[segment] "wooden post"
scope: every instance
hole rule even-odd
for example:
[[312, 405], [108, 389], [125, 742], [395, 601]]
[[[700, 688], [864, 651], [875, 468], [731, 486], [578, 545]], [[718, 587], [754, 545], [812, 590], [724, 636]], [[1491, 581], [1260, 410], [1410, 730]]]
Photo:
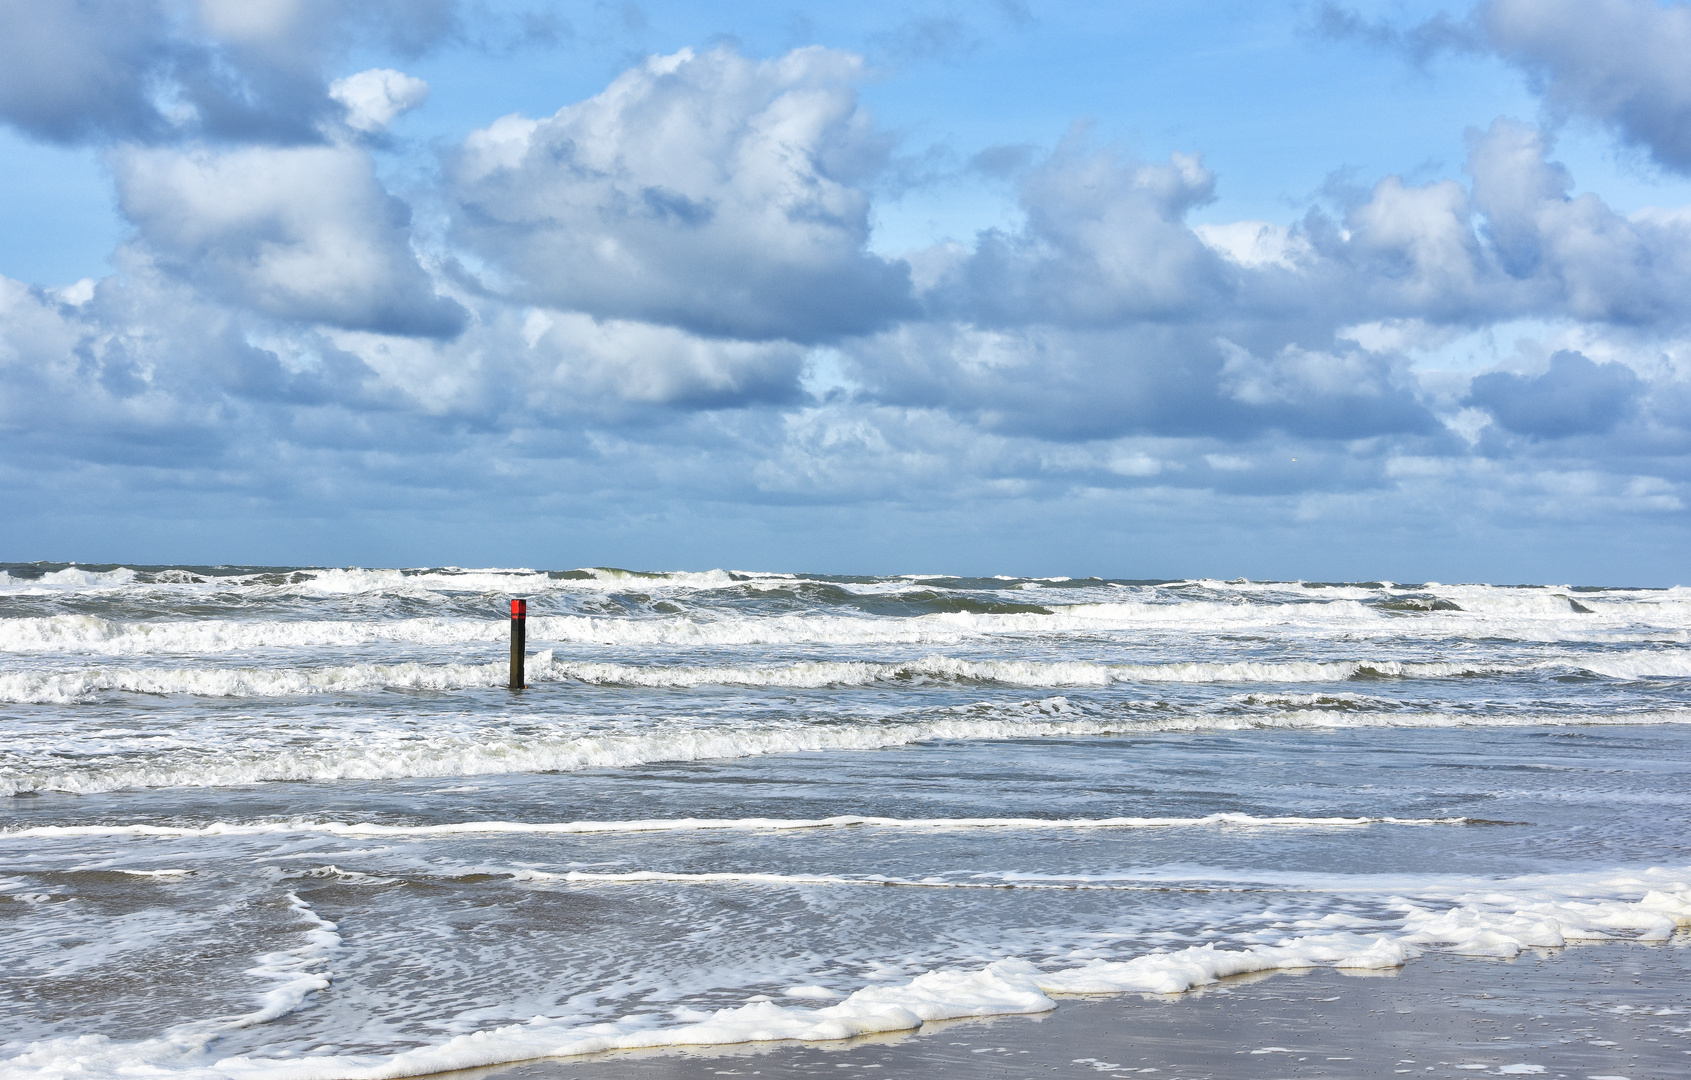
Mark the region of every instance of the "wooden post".
[[510, 679], [509, 690], [525, 690], [526, 616], [526, 599], [511, 599]]

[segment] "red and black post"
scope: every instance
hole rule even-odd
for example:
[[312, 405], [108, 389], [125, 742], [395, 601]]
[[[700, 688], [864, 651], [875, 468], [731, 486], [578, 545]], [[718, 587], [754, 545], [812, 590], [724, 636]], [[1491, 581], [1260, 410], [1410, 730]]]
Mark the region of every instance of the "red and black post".
[[527, 605], [524, 599], [511, 599], [511, 610], [510, 681], [509, 690], [525, 690], [526, 619]]

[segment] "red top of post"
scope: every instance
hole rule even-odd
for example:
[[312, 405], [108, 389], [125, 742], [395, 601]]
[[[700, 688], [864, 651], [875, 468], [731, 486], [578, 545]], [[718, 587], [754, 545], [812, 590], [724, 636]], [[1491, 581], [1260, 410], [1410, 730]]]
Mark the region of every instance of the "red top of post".
[[522, 599], [511, 599], [511, 615], [512, 619], [521, 619], [526, 618], [526, 600]]

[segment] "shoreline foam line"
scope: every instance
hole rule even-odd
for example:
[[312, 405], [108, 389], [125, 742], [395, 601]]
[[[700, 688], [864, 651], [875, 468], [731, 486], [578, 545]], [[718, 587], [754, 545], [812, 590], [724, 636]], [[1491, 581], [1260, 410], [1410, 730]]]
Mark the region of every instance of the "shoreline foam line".
[[1440, 826], [1518, 824], [1465, 817], [1430, 818], [1257, 816], [1241, 813], [1221, 812], [1198, 817], [1127, 817], [1051, 819], [1033, 818], [952, 818], [908, 819], [859, 815], [843, 815], [813, 819], [744, 818], [740, 819], [704, 819], [696, 818], [554, 822], [473, 821], [426, 825], [387, 825], [363, 822], [305, 821], [235, 823], [217, 822], [205, 826], [109, 825], [41, 826], [0, 830], [0, 839], [46, 839], [115, 836], [183, 838], [302, 833], [357, 837], [420, 837], [472, 834], [548, 834], [571, 835], [706, 831], [799, 832], [853, 827], [926, 830], [967, 829], [1037, 830], [1048, 829], [1141, 829], [1217, 826], [1248, 828], [1358, 828], [1373, 825]]
[[1002, 959], [981, 969], [933, 969], [903, 984], [865, 986], [833, 1005], [806, 1008], [762, 999], [669, 1027], [651, 1015], [587, 1024], [542, 1016], [390, 1054], [210, 1058], [208, 1042], [162, 1038], [126, 1043], [95, 1036], [67, 1036], [31, 1044], [0, 1064], [0, 1075], [21, 1080], [109, 1080], [141, 1074], [183, 1080], [389, 1080], [550, 1058], [567, 1058], [613, 1050], [786, 1041], [834, 1041], [872, 1034], [914, 1030], [933, 1020], [1045, 1013], [1059, 1007], [1054, 995], [1177, 994], [1236, 975], [1326, 967], [1348, 972], [1395, 969], [1433, 949], [1463, 955], [1508, 958], [1532, 948], [1562, 948], [1572, 941], [1664, 941], [1691, 924], [1691, 884], [1652, 873], [1611, 882], [1607, 895], [1485, 894], [1453, 908], [1433, 910], [1410, 905], [1400, 926], [1377, 934], [1336, 931], [1294, 934], [1229, 950], [1210, 944], [1048, 971], [1022, 959]]

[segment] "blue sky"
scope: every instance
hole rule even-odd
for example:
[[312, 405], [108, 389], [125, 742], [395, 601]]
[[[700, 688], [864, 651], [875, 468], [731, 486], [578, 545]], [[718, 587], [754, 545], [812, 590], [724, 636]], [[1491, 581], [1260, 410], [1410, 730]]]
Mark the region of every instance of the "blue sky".
[[788, 570], [1673, 583], [1690, 579], [1691, 410], [1691, 7], [1645, 0], [1490, 0], [1480, 3], [861, 3], [856, 5], [277, 0], [0, 3], [0, 483], [3, 557], [172, 562], [717, 566]]

